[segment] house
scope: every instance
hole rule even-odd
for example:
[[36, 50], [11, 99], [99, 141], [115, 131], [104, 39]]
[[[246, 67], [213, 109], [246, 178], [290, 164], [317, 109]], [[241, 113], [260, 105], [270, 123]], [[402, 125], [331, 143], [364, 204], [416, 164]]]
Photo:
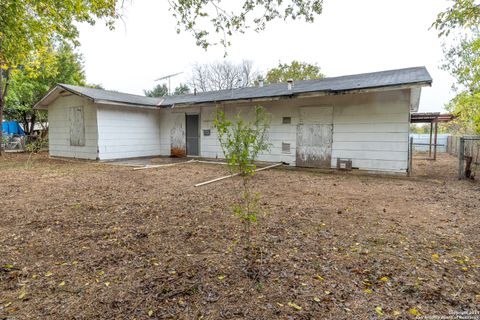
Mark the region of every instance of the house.
[[269, 152], [261, 155], [260, 160], [286, 163], [298, 166], [335, 168], [339, 159], [350, 162], [352, 167], [364, 170], [400, 173], [406, 173], [409, 163], [409, 133], [410, 113], [418, 110], [421, 88], [432, 84], [432, 79], [424, 66], [403, 69], [268, 85], [194, 94], [154, 98], [97, 89], [60, 84], [55, 87], [36, 104], [35, 108], [48, 110], [49, 124], [49, 150], [51, 156], [104, 160], [151, 156], [199, 156], [209, 158], [222, 158], [222, 152], [218, 142], [213, 122], [216, 110], [223, 110], [228, 118], [238, 114], [248, 117], [255, 105], [263, 105], [271, 115], [271, 126], [269, 133], [271, 148]]

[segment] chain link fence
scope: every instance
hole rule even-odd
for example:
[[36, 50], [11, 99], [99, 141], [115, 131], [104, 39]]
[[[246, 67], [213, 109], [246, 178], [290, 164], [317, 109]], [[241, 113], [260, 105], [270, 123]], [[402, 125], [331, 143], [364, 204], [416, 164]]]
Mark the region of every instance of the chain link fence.
[[450, 136], [447, 141], [447, 152], [452, 155], [457, 156], [459, 161], [458, 172], [458, 178], [461, 179], [467, 178], [474, 179], [476, 175], [480, 170], [480, 136]]

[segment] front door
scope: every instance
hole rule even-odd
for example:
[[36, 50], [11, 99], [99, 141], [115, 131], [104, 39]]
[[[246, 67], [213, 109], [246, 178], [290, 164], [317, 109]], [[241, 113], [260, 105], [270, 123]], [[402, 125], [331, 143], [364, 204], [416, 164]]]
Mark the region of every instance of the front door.
[[200, 134], [199, 125], [199, 115], [186, 115], [186, 150], [188, 156], [199, 156], [199, 143], [200, 137], [199, 132]]

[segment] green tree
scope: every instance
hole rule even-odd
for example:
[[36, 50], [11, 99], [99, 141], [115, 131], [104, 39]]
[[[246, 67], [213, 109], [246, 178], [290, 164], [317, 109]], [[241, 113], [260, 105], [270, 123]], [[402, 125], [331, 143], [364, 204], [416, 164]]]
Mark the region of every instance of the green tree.
[[165, 84], [157, 84], [155, 87], [150, 90], [144, 90], [144, 92], [145, 96], [150, 97], [162, 97], [168, 95], [169, 91], [167, 85]]
[[[168, 88], [166, 84], [158, 84], [150, 90], [144, 90], [144, 94], [149, 97], [161, 97], [169, 95], [169, 91]], [[181, 84], [174, 89], [173, 95], [178, 95], [187, 94], [190, 92], [190, 88], [185, 84]]]
[[277, 83], [286, 82], [290, 79], [295, 80], [307, 80], [321, 78], [326, 77], [321, 72], [320, 68], [315, 64], [311, 64], [294, 60], [290, 64], [282, 63], [280, 62], [278, 66], [267, 71], [265, 82], [270, 83]]
[[182, 29], [192, 34], [196, 41], [197, 45], [206, 49], [211, 45], [219, 44], [227, 48], [231, 44], [230, 39], [234, 33], [244, 33], [248, 28], [258, 32], [265, 29], [267, 24], [274, 20], [290, 20], [302, 19], [308, 22], [313, 22], [316, 15], [321, 14], [322, 10], [323, 0], [243, 0], [239, 1], [219, 0], [198, 0], [194, 1], [174, 0], [169, 0], [173, 15], [177, 21], [177, 32], [180, 33]]
[[46, 122], [46, 117], [45, 113], [32, 110], [34, 105], [38, 101], [55, 85], [59, 83], [78, 85], [85, 85], [85, 75], [83, 69], [83, 60], [81, 55], [75, 52], [71, 45], [64, 42], [50, 48], [47, 55], [48, 59], [44, 59], [29, 61], [28, 65], [35, 64], [37, 72], [34, 76], [30, 74], [22, 68], [10, 76], [10, 91], [5, 103], [5, 117], [11, 120], [15, 120], [23, 123], [25, 131], [30, 135], [33, 131], [34, 125], [37, 121]]
[[437, 20], [431, 25], [438, 30], [440, 37], [449, 35], [453, 30], [460, 29], [465, 29], [476, 28], [480, 23], [480, 5], [477, 0], [455, 0], [453, 5], [437, 15]]
[[174, 95], [181, 95], [188, 94], [190, 93], [190, 89], [188, 85], [180, 83], [178, 87], [176, 87], [174, 91]]
[[256, 106], [254, 110], [254, 116], [252, 121], [246, 121], [238, 114], [233, 121], [226, 119], [225, 113], [221, 111], [217, 111], [214, 121], [214, 125], [218, 133], [218, 139], [228, 165], [231, 171], [239, 174], [242, 179], [242, 185], [235, 193], [240, 195], [238, 202], [234, 206], [234, 214], [239, 217], [243, 226], [244, 248], [246, 251], [246, 259], [248, 262], [247, 270], [248, 274], [256, 274], [254, 266], [257, 256], [256, 247], [252, 241], [252, 225], [258, 221], [259, 214], [261, 211], [259, 204], [260, 194], [253, 192], [249, 182], [255, 173], [256, 166], [255, 161], [260, 153], [269, 149], [270, 145], [268, 142], [268, 131], [270, 124], [270, 119], [264, 108], [260, 106]]
[[[2, 122], [5, 103], [9, 90], [11, 76], [20, 69], [33, 77], [37, 72], [37, 65], [29, 62], [40, 60], [32, 57], [46, 57], [53, 39], [70, 41], [78, 45], [78, 30], [75, 22], [86, 22], [94, 25], [96, 18], [104, 19], [109, 27], [113, 28], [113, 23], [119, 17], [115, 0], [86, 0], [82, 1], [32, 0], [13, 0], [9, 1], [0, 1], [0, 123]], [[2, 133], [0, 129], [0, 142], [2, 139]]]
[[446, 107], [451, 112], [457, 115], [456, 123], [460, 124], [461, 132], [468, 134], [476, 133], [480, 134], [480, 33], [479, 29], [480, 21], [480, 5], [473, 0], [456, 0], [453, 5], [443, 12], [438, 14], [437, 19], [432, 26], [437, 29], [439, 37], [447, 38], [455, 44], [450, 46], [444, 46], [445, 61], [442, 67], [452, 75], [455, 79], [455, 84], [452, 86], [457, 94], [449, 103]]

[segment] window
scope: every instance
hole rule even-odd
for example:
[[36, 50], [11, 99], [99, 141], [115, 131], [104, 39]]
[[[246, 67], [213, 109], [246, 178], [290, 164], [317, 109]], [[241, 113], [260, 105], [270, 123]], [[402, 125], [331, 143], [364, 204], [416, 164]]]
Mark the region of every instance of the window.
[[285, 124], [291, 124], [291, 117], [283, 117], [282, 119], [282, 123]]
[[290, 143], [286, 143], [282, 142], [282, 153], [290, 153]]

